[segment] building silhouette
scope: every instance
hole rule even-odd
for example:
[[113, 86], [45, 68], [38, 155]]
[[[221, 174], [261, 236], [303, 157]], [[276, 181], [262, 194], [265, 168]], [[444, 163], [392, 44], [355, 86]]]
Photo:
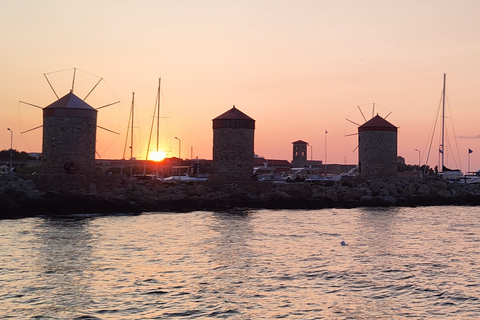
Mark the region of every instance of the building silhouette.
[[249, 181], [253, 180], [254, 155], [254, 139], [255, 121], [234, 106], [234, 107], [213, 120], [213, 173], [211, 179], [217, 181]]
[[71, 92], [44, 108], [43, 109], [43, 141], [42, 145], [43, 161], [43, 173], [93, 173], [95, 169], [97, 110], [92, 107]]
[[358, 128], [359, 172], [360, 176], [364, 178], [379, 178], [392, 177], [397, 175], [397, 127], [381, 117], [377, 115], [362, 125]]
[[294, 142], [292, 142], [293, 146], [292, 165], [292, 167], [303, 167], [307, 165], [308, 164], [307, 157], [307, 150], [308, 142], [302, 141], [303, 140], [298, 140]]

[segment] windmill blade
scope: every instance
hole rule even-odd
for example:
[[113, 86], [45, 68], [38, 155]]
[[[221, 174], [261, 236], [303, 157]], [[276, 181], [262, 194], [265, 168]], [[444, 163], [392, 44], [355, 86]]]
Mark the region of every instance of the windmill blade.
[[359, 107], [361, 106], [357, 106], [365, 122], [367, 121], [366, 117], [365, 117], [361, 108]]
[[72, 83], [71, 92], [75, 91], [74, 90], [75, 81], [76, 73], [76, 68], [74, 68], [73, 75]]
[[346, 120], [358, 126], [362, 126], [361, 125], [347, 118]]
[[96, 108], [97, 110], [110, 106], [120, 103], [120, 101], [117, 101], [112, 103]]
[[18, 101], [21, 103], [26, 104], [37, 108], [44, 109], [40, 106], [36, 105], [22, 101]]
[[103, 79], [104, 78], [100, 78], [100, 79], [90, 91], [83, 100], [84, 102], [88, 97], [94, 90]]
[[60, 99], [53, 87], [48, 78], [46, 73], [44, 73], [44, 77], [45, 77], [50, 87], [54, 93], [58, 100], [59, 99]]
[[32, 128], [28, 130], [21, 132], [21, 134], [23, 134], [37, 129], [43, 127], [43, 125], [39, 125], [41, 126], [38, 126], [34, 128]]
[[120, 133], [114, 131], [103, 127], [97, 125], [97, 127], [112, 133], [114, 133], [118, 135], [120, 135]]

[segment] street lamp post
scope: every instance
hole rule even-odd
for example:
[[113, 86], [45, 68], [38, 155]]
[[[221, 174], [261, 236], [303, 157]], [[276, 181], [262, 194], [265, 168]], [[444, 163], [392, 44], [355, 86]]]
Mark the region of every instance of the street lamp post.
[[415, 149], [418, 153], [418, 157], [419, 161], [418, 159], [419, 167], [420, 169], [421, 159], [420, 161], [421, 157], [421, 153], [420, 150], [416, 149]]
[[310, 167], [314, 168], [313, 167], [313, 146], [309, 144], [307, 144], [311, 149], [311, 162]]
[[11, 139], [10, 156], [10, 172], [14, 171], [13, 170], [13, 131], [9, 128], [7, 128], [8, 132], [9, 130], [11, 134]]
[[174, 138], [177, 139], [179, 142], [179, 150], [178, 165], [178, 178], [180, 181], [180, 167], [181, 151], [181, 139], [180, 139], [177, 137]]

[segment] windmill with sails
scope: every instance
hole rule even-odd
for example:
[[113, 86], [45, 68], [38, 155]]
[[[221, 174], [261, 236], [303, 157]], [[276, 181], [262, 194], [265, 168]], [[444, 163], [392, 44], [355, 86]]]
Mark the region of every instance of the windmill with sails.
[[[43, 127], [42, 152], [43, 166], [42, 171], [46, 173], [93, 173], [95, 170], [95, 160], [97, 133], [96, 131], [97, 127], [118, 135], [118, 133], [98, 125], [97, 122], [97, 116], [98, 110], [102, 109], [120, 102], [120, 101], [111, 102], [99, 107], [94, 108], [86, 102], [87, 99], [104, 79], [88, 74], [94, 77], [96, 82], [83, 99], [79, 97], [79, 94], [76, 89], [77, 69], [74, 67], [71, 85], [68, 93], [60, 97], [48, 76], [49, 74], [44, 75], [57, 100], [43, 108], [40, 106], [22, 101], [20, 103], [42, 109], [43, 113], [43, 125], [21, 132], [23, 134]], [[56, 73], [63, 73], [64, 70], [55, 72]]]

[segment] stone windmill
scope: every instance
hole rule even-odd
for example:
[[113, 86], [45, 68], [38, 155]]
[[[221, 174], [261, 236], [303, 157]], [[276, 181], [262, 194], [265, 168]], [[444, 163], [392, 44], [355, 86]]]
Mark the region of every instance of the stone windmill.
[[397, 175], [397, 143], [398, 139], [397, 136], [398, 128], [386, 119], [391, 113], [390, 111], [384, 118], [375, 112], [375, 105], [373, 104], [369, 119], [364, 115], [367, 113], [358, 106], [358, 112], [362, 117], [365, 123], [361, 124], [348, 118], [346, 120], [356, 126], [357, 132], [349, 134], [349, 136], [357, 136], [357, 147], [353, 150], [358, 152], [358, 163], [360, 176], [364, 178], [382, 178], [393, 177]]
[[233, 106], [234, 107], [212, 120], [213, 124], [213, 156], [214, 172], [212, 179], [218, 181], [249, 181], [253, 180], [254, 153], [254, 140], [255, 120], [250, 117]]
[[[43, 127], [42, 146], [42, 172], [51, 174], [66, 173], [92, 174], [95, 170], [96, 138], [97, 121], [98, 110], [114, 104], [119, 103], [119, 101], [96, 108], [94, 108], [85, 101], [97, 86], [104, 79], [100, 78], [83, 100], [74, 93], [76, 73], [77, 69], [73, 69], [73, 78], [72, 85], [69, 92], [60, 98], [45, 73], [46, 79], [58, 100], [43, 108], [39, 106], [27, 103], [32, 106], [43, 109], [43, 125], [23, 132], [22, 134], [38, 128]], [[113, 131], [100, 127], [101, 128], [111, 132]]]

